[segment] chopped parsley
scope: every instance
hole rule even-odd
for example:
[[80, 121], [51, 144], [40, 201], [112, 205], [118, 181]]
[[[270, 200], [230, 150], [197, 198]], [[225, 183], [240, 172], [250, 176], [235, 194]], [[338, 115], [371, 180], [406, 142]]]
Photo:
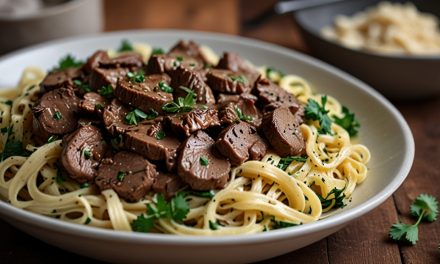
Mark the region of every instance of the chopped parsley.
[[104, 105], [100, 103], [95, 104], [95, 108], [94, 106], [95, 110], [100, 110], [104, 109]]
[[82, 154], [86, 160], [90, 159], [91, 157], [91, 151], [87, 148], [83, 148], [82, 153]]
[[139, 232], [149, 232], [154, 225], [155, 221], [159, 219], [170, 219], [176, 222], [182, 222], [186, 217], [190, 209], [188, 204], [185, 198], [183, 193], [179, 192], [170, 202], [167, 202], [162, 194], [158, 194], [153, 198], [153, 202], [147, 205], [147, 210], [146, 214], [142, 214], [137, 217], [131, 224], [134, 231]]
[[286, 170], [289, 165], [294, 161], [301, 162], [305, 162], [307, 161], [307, 157], [305, 156], [289, 156], [281, 158], [277, 166], [279, 168], [282, 170]]
[[212, 222], [214, 221], [209, 220], [209, 228], [212, 230], [218, 230], [219, 228], [219, 224], [216, 222]]
[[106, 86], [102, 86], [100, 90], [99, 91], [100, 95], [101, 95], [106, 98], [108, 99], [109, 98], [113, 96], [113, 92], [114, 92], [113, 88], [110, 84]]
[[328, 115], [329, 111], [325, 109], [327, 101], [327, 96], [322, 96], [321, 99], [321, 105], [313, 99], [309, 98], [308, 101], [307, 105], [305, 107], [305, 117], [312, 120], [316, 120], [319, 121], [320, 128], [318, 130], [320, 134], [332, 134], [331, 131], [331, 127], [332, 121]]
[[243, 121], [250, 122], [253, 120], [252, 116], [248, 115], [245, 115], [240, 108], [236, 106], [235, 109], [235, 111], [239, 119]]
[[56, 177], [55, 179], [58, 184], [60, 184], [64, 182], [65, 182], [65, 178], [60, 169], [59, 170], [58, 168]]
[[57, 121], [61, 119], [62, 119], [62, 115], [59, 111], [55, 111], [55, 112], [52, 117], [53, 117], [53, 119]]
[[162, 80], [163, 81], [160, 81], [158, 85], [161, 91], [162, 89], [162, 91], [167, 93], [171, 93], [173, 92], [173, 88], [166, 83], [166, 82]]
[[148, 114], [144, 112], [139, 109], [135, 109], [135, 110], [129, 112], [125, 117], [125, 122], [130, 125], [137, 125], [139, 121], [141, 121], [147, 119], [149, 120], [152, 119], [156, 118], [158, 115], [158, 111], [157, 113], [154, 109], [150, 109], [150, 111]]
[[52, 135], [48, 138], [47, 143], [51, 143], [59, 138], [58, 137], [57, 135]]
[[247, 79], [246, 78], [246, 77], [242, 75], [237, 75], [239, 76], [232, 76], [228, 77], [234, 82], [237, 83], [246, 84]]
[[137, 72], [133, 72], [129, 71], [127, 74], [127, 78], [128, 77], [130, 81], [138, 83], [141, 83], [145, 81], [144, 71], [142, 70], [141, 70]]
[[342, 208], [346, 206], [344, 202], [345, 197], [344, 190], [346, 189], [340, 189], [334, 188], [324, 197], [318, 194], [322, 207], [323, 208], [327, 208], [331, 206], [333, 207], [331, 208]]
[[67, 54], [66, 56], [61, 58], [59, 61], [58, 66], [53, 69], [53, 71], [58, 70], [65, 70], [69, 68], [78, 67], [83, 65], [84, 63], [84, 62], [80, 60], [76, 60], [71, 54]]
[[201, 165], [203, 166], [207, 166], [209, 165], [209, 161], [207, 157], [205, 156], [201, 156], [199, 160]]
[[399, 222], [392, 225], [389, 232], [390, 237], [394, 240], [399, 241], [407, 242], [413, 245], [415, 245], [418, 239], [418, 228], [422, 220], [423, 221], [432, 222], [436, 220], [438, 215], [438, 203], [435, 197], [427, 194], [420, 194], [410, 206], [411, 214], [418, 219], [415, 223], [411, 225]]
[[213, 190], [205, 191], [195, 191], [191, 190], [193, 191], [186, 192], [186, 195], [191, 195], [204, 198], [210, 198], [210, 199], [214, 197], [215, 193]]
[[81, 90], [86, 93], [92, 91], [91, 87], [87, 84], [82, 82], [82, 81], [77, 79], [73, 81], [74, 85], [78, 87]]
[[8, 100], [1, 102], [5, 104], [11, 106], [12, 106], [13, 102], [12, 100]]
[[152, 53], [152, 55], [158, 55], [165, 54], [165, 51], [161, 48], [153, 48]]
[[85, 223], [83, 224], [87, 225], [91, 222], [91, 218], [87, 217]]
[[120, 52], [133, 51], [134, 49], [132, 45], [127, 39], [123, 39], [121, 42], [121, 43], [117, 51]]
[[183, 90], [188, 93], [187, 94], [183, 99], [183, 97], [179, 97], [177, 98], [177, 102], [173, 101], [167, 103], [162, 106], [162, 110], [168, 113], [187, 112], [191, 111], [194, 107], [196, 103], [195, 98], [196, 95], [194, 91], [188, 88], [182, 86], [179, 88]]
[[110, 142], [113, 149], [118, 150], [121, 148], [121, 143], [122, 145], [123, 138], [122, 134], [118, 134], [116, 137], [112, 138]]
[[12, 129], [12, 127], [4, 127], [0, 129], [0, 132], [3, 134], [7, 134], [11, 133]]
[[85, 182], [87, 183], [84, 183], [80, 184], [80, 188], [82, 189], [87, 188], [89, 187], [89, 183]]
[[161, 140], [166, 137], [166, 135], [164, 131], [160, 130], [161, 131], [158, 131], [155, 133], [155, 137], [157, 140]]
[[24, 148], [21, 141], [15, 140], [10, 140], [8, 139], [5, 145], [2, 153], [0, 153], [0, 161], [2, 161], [12, 156], [19, 156], [28, 157], [31, 153]]
[[276, 75], [282, 78], [283, 77], [286, 75], [281, 71], [277, 69], [276, 69], [273, 67], [267, 67], [265, 71], [267, 78], [269, 78], [271, 80], [275, 79], [273, 78], [274, 74], [276, 77]]
[[342, 111], [345, 117], [341, 118], [336, 117], [338, 116], [333, 116], [335, 123], [339, 125], [345, 129], [349, 133], [350, 137], [353, 137], [357, 135], [360, 124], [358, 120], [356, 118], [354, 113], [350, 112], [350, 111], [347, 107], [343, 106]]
[[299, 224], [288, 222], [276, 220], [274, 217], [271, 222], [272, 222], [272, 228], [275, 229], [287, 228], [288, 227], [296, 226]]
[[118, 171], [117, 175], [116, 177], [119, 182], [122, 182], [124, 179], [126, 175], [126, 172], [122, 171]]

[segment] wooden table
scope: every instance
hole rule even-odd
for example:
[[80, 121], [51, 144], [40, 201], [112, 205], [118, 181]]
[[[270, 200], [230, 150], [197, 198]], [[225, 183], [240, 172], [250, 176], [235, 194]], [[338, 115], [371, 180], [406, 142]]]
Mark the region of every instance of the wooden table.
[[[430, 193], [440, 199], [440, 97], [422, 101], [404, 102], [394, 102], [411, 127], [416, 144], [416, 155], [412, 169], [407, 179], [394, 195], [378, 208], [352, 223], [344, 229], [314, 244], [296, 251], [261, 263], [376, 263], [440, 263], [440, 250], [436, 247], [440, 241], [440, 221], [421, 225], [419, 232], [419, 240], [416, 246], [409, 246], [396, 243], [387, 238], [390, 225], [399, 219], [409, 221], [409, 204], [419, 193]], [[106, 31], [139, 28], [178, 28], [220, 32], [255, 38], [275, 43], [304, 52], [310, 52], [302, 41], [295, 26], [288, 15], [274, 18], [255, 29], [243, 29], [243, 21], [252, 17], [271, 5], [274, 1], [263, 1], [245, 0], [239, 1], [229, 0], [217, 1], [189, 0], [185, 1], [175, 0], [146, 1], [138, 0], [125, 1], [107, 0], [105, 4], [106, 24]], [[17, 230], [0, 220], [0, 263], [49, 263], [67, 260], [81, 262], [89, 262], [85, 258], [56, 248], [39, 241]]]

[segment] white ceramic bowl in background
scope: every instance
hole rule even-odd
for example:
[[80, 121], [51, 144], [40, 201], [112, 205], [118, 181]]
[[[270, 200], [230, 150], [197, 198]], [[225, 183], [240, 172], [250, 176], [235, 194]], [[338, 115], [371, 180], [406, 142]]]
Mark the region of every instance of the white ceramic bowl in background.
[[154, 263], [162, 262], [195, 263], [240, 263], [262, 260], [289, 252], [308, 245], [333, 233], [381, 204], [399, 187], [409, 172], [414, 156], [414, 143], [410, 129], [400, 113], [381, 95], [360, 81], [320, 61], [279, 46], [243, 38], [224, 35], [184, 31], [127, 31], [63, 40], [40, 45], [11, 54], [0, 59], [0, 87], [11, 86], [17, 82], [21, 72], [26, 66], [33, 65], [48, 69], [52, 68], [62, 56], [68, 53], [83, 59], [97, 49], [116, 48], [122, 39], [127, 39], [133, 42], [146, 42], [155, 47], [167, 48], [180, 39], [190, 39], [211, 47], [218, 53], [225, 51], [234, 51], [258, 65], [270, 65], [289, 73], [300, 75], [310, 82], [315, 91], [334, 96], [356, 113], [362, 125], [358, 141], [369, 147], [372, 157], [369, 167], [369, 175], [365, 182], [358, 186], [349, 205], [328, 218], [309, 224], [251, 235], [228, 236], [222, 237], [179, 236], [162, 234], [151, 234], [119, 232], [72, 224], [27, 212], [0, 201], [0, 215], [8, 222], [27, 233], [53, 245], [79, 254], [106, 261], [129, 263], [149, 262]]
[[0, 54], [30, 45], [50, 40], [77, 35], [95, 33], [102, 31], [103, 27], [102, 0], [66, 0], [64, 3], [57, 5], [47, 7], [32, 13], [15, 16], [0, 15]]

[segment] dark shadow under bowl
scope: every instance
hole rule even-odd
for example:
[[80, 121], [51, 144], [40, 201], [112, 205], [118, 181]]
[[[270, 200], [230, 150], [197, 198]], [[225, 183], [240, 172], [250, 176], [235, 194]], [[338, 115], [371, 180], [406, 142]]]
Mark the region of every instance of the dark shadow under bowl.
[[[351, 0], [307, 9], [295, 12], [293, 16], [301, 31], [306, 42], [316, 56], [348, 72], [369, 84], [389, 98], [396, 100], [406, 100], [422, 98], [440, 94], [440, 56], [423, 56], [385, 55], [347, 48], [337, 43], [328, 40], [322, 37], [320, 33], [324, 26], [332, 25], [337, 15], [352, 15], [369, 7], [378, 4], [381, 0]], [[419, 11], [433, 14], [440, 18], [440, 1], [413, 0], [412, 2], [417, 7]], [[394, 2], [406, 2], [404, 1], [391, 1]]]

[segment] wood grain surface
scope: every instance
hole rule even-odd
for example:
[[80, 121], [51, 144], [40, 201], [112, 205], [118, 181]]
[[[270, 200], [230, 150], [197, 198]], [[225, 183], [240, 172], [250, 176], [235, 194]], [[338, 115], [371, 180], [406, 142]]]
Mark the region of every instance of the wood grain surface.
[[[302, 249], [259, 263], [333, 263], [337, 264], [350, 263], [440, 263], [440, 250], [436, 247], [440, 242], [440, 220], [430, 224], [422, 224], [419, 229], [419, 241], [415, 247], [392, 242], [387, 236], [390, 225], [400, 219], [404, 221], [413, 221], [409, 216], [409, 207], [412, 200], [421, 193], [429, 193], [440, 199], [440, 97], [420, 101], [406, 102], [393, 102], [403, 115], [410, 126], [416, 143], [416, 153], [413, 167], [407, 179], [394, 195], [379, 207], [368, 214], [353, 222], [342, 230], [322, 240]], [[201, 0], [152, 0], [148, 1], [136, 0], [125, 1], [113, 0], [105, 0], [106, 31], [128, 29], [175, 28], [220, 32], [250, 37], [278, 44], [313, 55], [304, 43], [289, 15], [275, 17], [254, 28], [245, 27], [243, 22], [257, 15], [272, 4], [274, 0], [244, 0], [240, 1], [230, 0], [207, 1]], [[48, 263], [57, 262], [61, 259], [72, 261], [90, 262], [91, 260], [56, 248], [39, 241], [17, 230], [0, 220], [0, 263]]]

